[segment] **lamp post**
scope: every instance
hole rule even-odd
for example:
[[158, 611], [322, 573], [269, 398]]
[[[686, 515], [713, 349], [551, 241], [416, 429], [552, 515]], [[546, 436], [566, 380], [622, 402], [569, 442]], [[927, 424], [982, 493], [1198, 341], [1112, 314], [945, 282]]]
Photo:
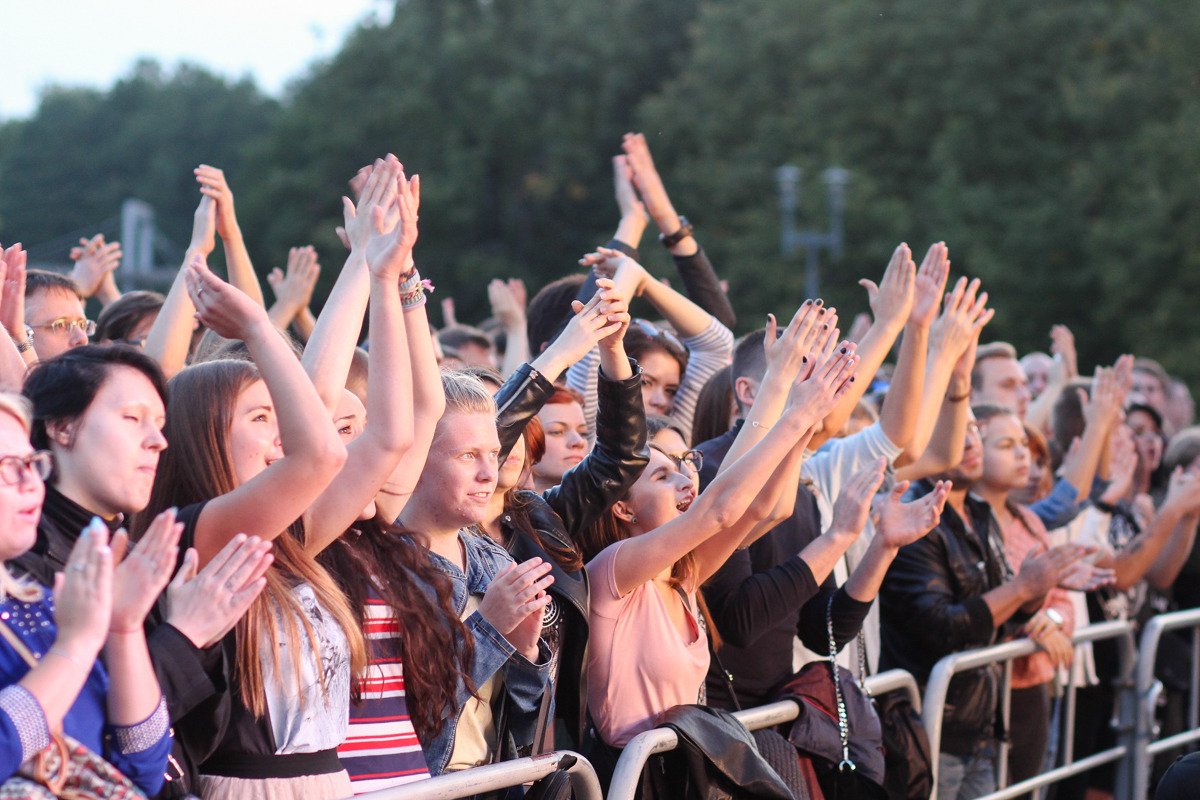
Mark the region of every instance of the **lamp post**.
[[776, 169], [775, 175], [779, 190], [781, 217], [781, 250], [783, 258], [788, 258], [798, 247], [803, 247], [806, 253], [805, 276], [805, 289], [807, 297], [816, 298], [820, 292], [819, 257], [821, 248], [827, 249], [833, 259], [840, 259], [843, 251], [843, 221], [845, 201], [845, 190], [850, 178], [850, 172], [838, 166], [829, 167], [820, 176], [827, 187], [830, 216], [830, 227], [828, 231], [796, 230], [796, 221], [800, 182], [803, 176], [803, 170], [793, 165], [785, 165]]

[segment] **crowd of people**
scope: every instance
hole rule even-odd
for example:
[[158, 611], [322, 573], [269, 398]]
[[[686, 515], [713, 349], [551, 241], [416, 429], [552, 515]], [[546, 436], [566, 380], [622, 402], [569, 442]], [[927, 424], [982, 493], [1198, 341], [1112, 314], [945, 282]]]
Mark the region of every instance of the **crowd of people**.
[[[308, 309], [321, 266], [312, 247], [296, 247], [268, 278], [275, 300], [269, 307], [239, 230], [232, 192], [219, 168], [196, 168], [200, 196], [186, 259], [168, 294], [118, 290], [120, 246], [99, 236], [79, 242], [71, 274], [28, 269], [20, 244], [0, 258], [0, 410], [0, 781], [7, 796], [43, 797], [46, 757], [64, 741], [105, 775], [154, 797], [343, 798], [515, 757], [568, 747], [586, 753], [605, 778], [632, 737], [691, 707], [731, 710], [770, 703], [803, 664], [831, 653], [857, 669], [907, 669], [923, 687], [940, 657], [1012, 638], [1032, 638], [1039, 652], [1015, 662], [1009, 729], [997, 726], [1001, 667], [974, 669], [953, 679], [945, 711], [937, 797], [967, 800], [995, 789], [999, 741], [1007, 737], [1009, 783], [1041, 773], [1065, 744], [1054, 721], [1058, 691], [1069, 674], [1081, 687], [1072, 746], [1075, 760], [1108, 747], [1117, 663], [1111, 649], [1071, 645], [1072, 632], [1089, 623], [1200, 605], [1200, 561], [1191, 555], [1200, 513], [1200, 437], [1187, 389], [1150, 359], [1125, 356], [1081, 378], [1071, 331], [1056, 325], [1048, 353], [1021, 354], [1004, 342], [979, 343], [994, 312], [979, 281], [952, 277], [947, 244], [933, 243], [919, 265], [901, 243], [881, 275], [862, 279], [871, 312], [848, 321], [817, 297], [735, 339], [736, 311], [692, 224], [675, 210], [642, 135], [627, 134], [613, 163], [619, 219], [612, 239], [529, 299], [519, 280], [490, 283], [491, 317], [476, 327], [459, 323], [447, 297], [440, 331], [426, 313], [437, 276], [418, 272], [419, 179], [388, 154], [352, 177], [339, 236], [349, 252], [319, 316]], [[669, 282], [651, 276], [638, 253], [651, 221], [677, 269]], [[1114, 776], [1098, 767], [1062, 797], [1111, 795]], [[795, 766], [763, 747], [763, 765], [795, 792]], [[225, 251], [226, 279], [207, 266], [218, 237]], [[632, 318], [629, 306], [640, 296], [655, 319]]]

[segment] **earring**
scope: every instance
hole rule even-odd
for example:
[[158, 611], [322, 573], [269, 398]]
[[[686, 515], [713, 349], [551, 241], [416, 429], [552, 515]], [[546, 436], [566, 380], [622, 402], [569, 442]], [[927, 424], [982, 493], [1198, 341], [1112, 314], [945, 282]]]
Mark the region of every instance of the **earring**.
[[638, 520], [637, 516], [635, 515], [630, 519], [631, 524], [637, 524]]

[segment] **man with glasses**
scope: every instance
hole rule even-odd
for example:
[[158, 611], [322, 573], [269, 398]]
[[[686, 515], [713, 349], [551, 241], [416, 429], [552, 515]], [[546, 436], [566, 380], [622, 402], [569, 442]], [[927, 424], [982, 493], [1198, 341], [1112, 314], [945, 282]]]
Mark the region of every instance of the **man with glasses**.
[[51, 359], [74, 347], [87, 344], [89, 337], [95, 331], [95, 323], [86, 318], [82, 299], [76, 284], [67, 276], [43, 270], [29, 270], [26, 277], [24, 318], [26, 328], [25, 333], [10, 331], [23, 353], [32, 348], [39, 361]]

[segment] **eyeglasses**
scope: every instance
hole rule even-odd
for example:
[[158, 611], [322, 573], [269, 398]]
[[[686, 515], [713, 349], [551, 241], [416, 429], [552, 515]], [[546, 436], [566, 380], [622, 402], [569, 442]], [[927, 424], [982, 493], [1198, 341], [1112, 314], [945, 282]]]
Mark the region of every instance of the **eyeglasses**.
[[27, 456], [6, 455], [0, 458], [0, 484], [11, 486], [15, 486], [24, 482], [26, 475], [33, 474], [40, 480], [44, 481], [49, 477], [53, 464], [51, 451], [40, 450], [34, 452]]
[[698, 473], [702, 467], [703, 463], [703, 453], [695, 449], [685, 451], [679, 456], [669, 456], [676, 464], [682, 473], [685, 471], [685, 467], [693, 472]]
[[72, 319], [61, 318], [42, 325], [35, 325], [29, 326], [35, 328], [45, 328], [50, 329], [58, 333], [67, 333], [73, 328], [77, 328], [82, 331], [89, 337], [95, 334], [96, 326], [95, 321], [84, 319]]

